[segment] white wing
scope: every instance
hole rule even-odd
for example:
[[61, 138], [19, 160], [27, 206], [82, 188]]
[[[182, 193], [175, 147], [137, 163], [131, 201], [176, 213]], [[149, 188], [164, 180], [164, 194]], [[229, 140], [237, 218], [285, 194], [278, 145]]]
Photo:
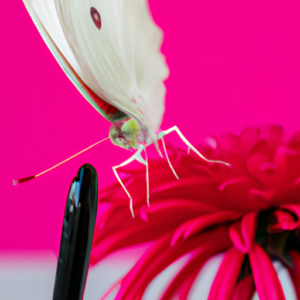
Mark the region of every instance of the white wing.
[[[135, 118], [149, 128], [151, 132], [157, 130], [160, 125], [164, 110], [165, 89], [163, 81], [168, 75], [168, 70], [163, 55], [159, 52], [162, 39], [162, 32], [152, 21], [147, 4], [145, 0], [24, 0], [26, 6], [32, 8], [42, 24], [73, 68], [87, 86], [100, 97], [126, 114]], [[92, 6], [98, 11], [101, 17], [102, 26], [100, 30], [95, 26], [90, 13]]]

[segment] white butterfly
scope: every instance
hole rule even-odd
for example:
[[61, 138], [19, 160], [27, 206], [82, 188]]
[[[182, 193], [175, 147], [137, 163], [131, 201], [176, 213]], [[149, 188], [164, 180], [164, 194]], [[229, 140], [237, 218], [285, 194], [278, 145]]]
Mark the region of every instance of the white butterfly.
[[[165, 57], [159, 52], [162, 40], [162, 31], [153, 23], [145, 0], [87, 0], [83, 1], [73, 0], [23, 0], [36, 26], [55, 57], [71, 80], [83, 95], [104, 117], [113, 122], [130, 117], [138, 122], [143, 134], [139, 134], [139, 141], [144, 142], [150, 136], [155, 139], [154, 133], [160, 126], [164, 110], [165, 87], [162, 81], [168, 77], [168, 68], [165, 63]], [[103, 107], [103, 100], [114, 107]]]
[[[130, 199], [130, 206], [133, 216], [132, 200], [130, 195], [117, 174], [116, 169], [129, 163], [135, 159], [147, 166], [147, 201], [149, 205], [149, 190], [148, 163], [140, 155], [147, 145], [154, 143], [159, 151], [156, 141], [172, 131], [176, 131], [187, 145], [192, 149], [202, 158], [206, 160], [184, 137], [176, 126], [155, 136], [155, 132], [159, 129], [164, 111], [164, 101], [166, 89], [163, 82], [168, 76], [169, 71], [164, 58], [160, 51], [163, 33], [154, 23], [150, 15], [146, 0], [23, 0], [29, 13], [41, 35], [56, 59], [69, 78], [85, 98], [98, 112], [112, 123], [109, 136], [113, 143], [126, 149], [139, 149], [132, 157], [120, 165], [113, 167], [116, 176]], [[37, 175], [16, 181], [15, 184], [37, 177], [54, 168], [55, 166]], [[166, 156], [174, 174], [178, 178], [169, 161], [163, 140], [162, 140]]]

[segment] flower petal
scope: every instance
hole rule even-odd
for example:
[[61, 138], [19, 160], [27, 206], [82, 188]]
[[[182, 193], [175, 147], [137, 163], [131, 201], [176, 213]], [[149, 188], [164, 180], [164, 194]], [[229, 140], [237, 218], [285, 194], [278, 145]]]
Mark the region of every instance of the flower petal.
[[257, 291], [260, 300], [285, 300], [285, 298], [280, 281], [279, 280], [277, 274], [269, 257], [265, 252], [258, 244], [254, 244], [251, 251], [249, 252], [249, 256], [252, 270]]
[[286, 210], [289, 210], [290, 211], [297, 216], [298, 219], [300, 219], [300, 205], [292, 204], [286, 204], [288, 205], [283, 205], [279, 208]]
[[179, 243], [172, 247], [169, 247], [172, 236], [172, 232], [156, 242], [142, 257], [124, 279], [120, 289], [115, 299], [117, 300], [126, 299], [136, 299], [136, 297], [141, 295], [145, 290], [147, 286], [155, 276], [159, 274], [163, 269], [182, 256], [196, 249], [203, 243], [210, 243], [216, 239], [226, 241], [230, 244], [228, 233], [228, 228], [224, 227], [219, 227], [219, 228], [207, 231], [192, 239]]
[[190, 224], [184, 235], [185, 240], [186, 239], [191, 237], [205, 229], [211, 226], [222, 224], [222, 223], [232, 221], [237, 219], [240, 218], [241, 214], [236, 212], [230, 211], [221, 211], [223, 212], [219, 212], [212, 214], [211, 214], [195, 219], [195, 221]]
[[293, 230], [300, 226], [300, 220], [295, 218], [295, 216], [291, 214], [288, 210], [280, 209], [276, 209], [270, 216], [270, 224], [268, 227], [268, 231], [272, 233], [280, 232], [282, 231], [289, 230]]
[[113, 234], [117, 231], [122, 230], [126, 227], [135, 226], [145, 226], [145, 218], [151, 220], [149, 226], [156, 226], [156, 224], [164, 224], [166, 219], [166, 211], [173, 225], [177, 227], [184, 222], [192, 218], [215, 211], [216, 208], [206, 203], [192, 200], [177, 199], [173, 197], [172, 199], [168, 199], [157, 201], [154, 199], [149, 208], [147, 205], [143, 205], [140, 209], [141, 216], [134, 219], [133, 220], [129, 210], [129, 201], [124, 201], [117, 203], [110, 208], [102, 215], [97, 224], [97, 241], [107, 235]]
[[255, 291], [254, 280], [253, 282], [253, 277], [252, 275], [248, 275], [240, 280], [237, 284], [234, 290], [231, 300], [251, 300]]
[[295, 251], [290, 251], [289, 254], [293, 263], [294, 267], [293, 269], [291, 268], [289, 268], [289, 272], [291, 277], [293, 281], [297, 296], [298, 299], [300, 299], [300, 253]]
[[208, 300], [230, 300], [239, 275], [241, 266], [245, 255], [234, 247], [231, 247], [226, 253], [217, 273], [212, 285], [209, 295]]
[[172, 239], [171, 244], [172, 245], [176, 244], [179, 240], [183, 238], [185, 239], [189, 238], [207, 228], [211, 226], [218, 225], [222, 223], [231, 221], [240, 218], [241, 214], [236, 212], [230, 211], [220, 211], [222, 212], [217, 212], [195, 218], [184, 223], [178, 228], [175, 231]]
[[[198, 273], [201, 269], [205, 262], [211, 257], [218, 253], [227, 248], [230, 244], [228, 239], [217, 239], [207, 243], [202, 244], [197, 252], [188, 262], [181, 270], [172, 281], [167, 289], [161, 298], [161, 300], [167, 300], [172, 298], [175, 294], [177, 292], [183, 297], [182, 293], [187, 294], [187, 293], [181, 290], [182, 285], [187, 281], [190, 288], [195, 279]], [[182, 297], [180, 299], [184, 299]]]
[[96, 230], [90, 260], [91, 264], [95, 264], [109, 254], [119, 249], [148, 242], [158, 239], [171, 232], [173, 236], [173, 230], [183, 222], [187, 220], [184, 215], [182, 219], [178, 214], [178, 218], [174, 217], [170, 218], [166, 223], [166, 212], [156, 219], [155, 218], [150, 222], [144, 222], [146, 221], [131, 218], [128, 208], [124, 211], [128, 214], [132, 221], [133, 225], [128, 227], [123, 228], [121, 223], [116, 224], [119, 227], [111, 227], [107, 231], [105, 227], [103, 230]]
[[232, 241], [236, 248], [240, 250], [241, 252], [246, 253], [250, 250], [253, 244], [255, 236], [256, 226], [257, 214], [255, 211], [244, 216], [242, 220], [231, 225], [230, 228], [230, 237]]
[[182, 284], [178, 292], [178, 294], [179, 300], [187, 300], [187, 298], [192, 287], [198, 275], [198, 273], [196, 272], [192, 274], [185, 280], [184, 284]]

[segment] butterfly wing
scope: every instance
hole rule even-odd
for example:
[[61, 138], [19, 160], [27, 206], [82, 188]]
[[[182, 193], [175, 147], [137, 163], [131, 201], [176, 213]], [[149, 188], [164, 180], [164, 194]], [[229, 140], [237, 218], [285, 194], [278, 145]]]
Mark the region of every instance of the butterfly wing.
[[[24, 0], [28, 10], [42, 36], [55, 57], [71, 80], [87, 100], [105, 117], [112, 121], [129, 116], [136, 119], [144, 130], [154, 137], [153, 133], [159, 128], [164, 111], [165, 88], [163, 81], [168, 75], [168, 70], [164, 57], [160, 52], [160, 48], [162, 40], [162, 32], [154, 23], [150, 15], [146, 0], [28, 0]], [[91, 16], [91, 9], [96, 10], [100, 15], [102, 27], [96, 26]], [[101, 105], [103, 101], [108, 107], [105, 112]]]
[[104, 117], [112, 122], [128, 117], [112, 105], [111, 105], [106, 102], [87, 86], [84, 81], [84, 76], [73, 52], [66, 39], [56, 12], [55, 4], [53, 0], [24, 0], [24, 3], [34, 23], [45, 42], [55, 58], [63, 70], [75, 86], [87, 101]]
[[[77, 60], [83, 74], [86, 84], [106, 101], [147, 127], [153, 131], [157, 130], [161, 122], [164, 109], [165, 88], [163, 81], [168, 75], [168, 70], [164, 57], [160, 52], [160, 48], [162, 40], [162, 32], [154, 23], [150, 15], [146, 0], [87, 0], [83, 1], [73, 0], [55, 0], [56, 8], [60, 22], [67, 40]], [[101, 29], [97, 27], [91, 16], [91, 9], [98, 12], [101, 19]]]

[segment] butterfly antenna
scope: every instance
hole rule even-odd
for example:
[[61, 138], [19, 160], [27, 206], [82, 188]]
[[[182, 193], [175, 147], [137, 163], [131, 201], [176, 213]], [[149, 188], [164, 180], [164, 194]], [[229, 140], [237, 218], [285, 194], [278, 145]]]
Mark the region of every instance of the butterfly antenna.
[[48, 169], [36, 175], [28, 177], [17, 179], [15, 179], [11, 182], [13, 182], [13, 185], [17, 185], [21, 183], [29, 181], [42, 175], [56, 168], [70, 160], [81, 154], [97, 145], [106, 140], [110, 138], [108, 137], [106, 138], [101, 140], [86, 148], [72, 156], [63, 161]]
[[148, 158], [147, 154], [146, 147], [144, 147], [145, 156], [146, 160], [146, 177], [147, 193], [147, 204], [149, 208], [150, 206], [150, 196], [149, 181], [149, 169]]
[[175, 177], [179, 180], [179, 178], [174, 169], [170, 161], [167, 153], [166, 147], [163, 136], [162, 138], [161, 138], [165, 154], [169, 165]]

